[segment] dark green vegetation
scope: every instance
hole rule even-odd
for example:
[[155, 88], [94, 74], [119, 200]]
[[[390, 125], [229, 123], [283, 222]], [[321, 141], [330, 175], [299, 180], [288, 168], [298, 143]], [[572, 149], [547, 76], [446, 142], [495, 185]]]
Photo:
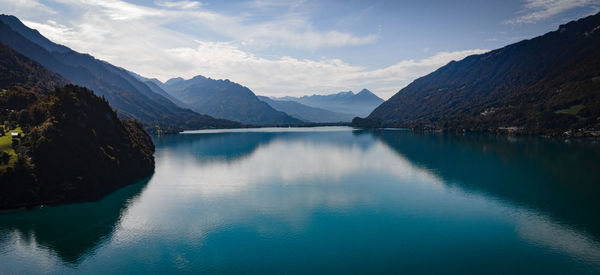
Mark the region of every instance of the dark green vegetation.
[[165, 92], [157, 91], [155, 87], [150, 87], [127, 71], [86, 54], [81, 54], [63, 46], [53, 43], [34, 30], [30, 29], [24, 25], [14, 16], [0, 15], [0, 42], [6, 44], [25, 56], [39, 63], [48, 69], [59, 74], [73, 84], [85, 87], [94, 91], [96, 95], [104, 97], [117, 111], [122, 118], [133, 118], [139, 121], [151, 132], [162, 131], [179, 131], [185, 129], [220, 128], [229, 128], [243, 126], [239, 123], [213, 118], [206, 115], [201, 115], [191, 110], [180, 107], [164, 96]]
[[294, 101], [280, 100], [275, 100], [271, 98], [263, 96], [257, 96], [261, 101], [265, 102], [278, 111], [285, 112], [291, 116], [307, 122], [323, 123], [338, 122], [350, 122], [354, 116], [350, 114], [338, 113], [319, 108], [311, 107]]
[[17, 155], [13, 147], [13, 143], [16, 144], [21, 141], [19, 136], [19, 138], [11, 136], [11, 133], [17, 133], [22, 136], [22, 130], [14, 125], [9, 125], [12, 123], [7, 123], [7, 125], [0, 125], [0, 171], [4, 171], [9, 167], [13, 167], [17, 160]]
[[237, 121], [247, 124], [258, 125], [296, 125], [304, 123], [301, 120], [294, 118], [283, 112], [278, 111], [266, 103], [259, 100], [255, 94], [248, 88], [228, 80], [216, 80], [201, 76], [197, 76], [186, 81], [180, 78], [171, 79], [165, 83], [155, 83], [161, 85], [164, 90], [181, 102], [191, 107], [194, 111], [220, 118]]
[[12, 140], [9, 148], [3, 148], [3, 152], [16, 152], [16, 161], [0, 170], [0, 209], [94, 200], [118, 188], [150, 175], [154, 169], [154, 145], [140, 124], [131, 120], [120, 120], [105, 99], [97, 96], [87, 89], [71, 85], [63, 78], [13, 50], [7, 46], [0, 44], [0, 73], [2, 81], [0, 87], [0, 121], [4, 121], [3, 128], [12, 129], [19, 127], [23, 130], [23, 136]]
[[348, 114], [352, 115], [353, 117], [358, 116], [362, 117], [366, 116], [384, 101], [367, 89], [363, 89], [360, 93], [355, 94], [351, 91], [325, 95], [317, 95], [298, 97], [287, 97], [277, 98], [276, 100], [294, 101], [309, 106], [339, 113]]
[[528, 134], [558, 135], [565, 132], [577, 135], [595, 135], [600, 128], [600, 13], [561, 26], [558, 30], [533, 39], [519, 42], [484, 54], [470, 56], [459, 62], [452, 62], [432, 73], [416, 80], [373, 111], [366, 119], [357, 118], [353, 121], [354, 126], [382, 127], [406, 127], [459, 130], [502, 132], [507, 131]]

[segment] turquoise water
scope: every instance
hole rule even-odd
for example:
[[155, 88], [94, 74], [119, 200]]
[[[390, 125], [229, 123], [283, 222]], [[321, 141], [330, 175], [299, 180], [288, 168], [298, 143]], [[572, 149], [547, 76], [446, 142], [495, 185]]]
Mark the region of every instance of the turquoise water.
[[154, 137], [156, 145], [156, 172], [151, 178], [120, 190], [97, 202], [43, 208], [30, 211], [0, 214], [0, 274], [23, 273], [197, 273], [383, 273], [444, 272], [505, 273], [522, 272], [557, 273], [600, 273], [600, 145], [582, 141], [562, 141], [542, 138], [475, 135], [422, 134], [399, 130], [361, 131], [343, 127], [322, 128], [258, 129], [226, 131], [199, 131], [178, 135]]

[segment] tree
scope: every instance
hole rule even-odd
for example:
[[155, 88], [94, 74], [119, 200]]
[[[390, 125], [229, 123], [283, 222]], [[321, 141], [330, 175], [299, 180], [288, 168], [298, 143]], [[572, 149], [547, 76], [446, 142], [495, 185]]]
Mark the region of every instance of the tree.
[[0, 152], [0, 164], [7, 164], [9, 160], [10, 155], [6, 152]]

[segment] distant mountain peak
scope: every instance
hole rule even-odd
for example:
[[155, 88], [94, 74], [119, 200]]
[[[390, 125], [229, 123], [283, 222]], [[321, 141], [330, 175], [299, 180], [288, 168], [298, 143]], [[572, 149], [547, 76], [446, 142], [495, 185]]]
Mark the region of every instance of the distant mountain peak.
[[[202, 80], [211, 79], [206, 77], [205, 77], [201, 75], [197, 75], [193, 77], [189, 80]], [[183, 81], [183, 78], [179, 78], [177, 79], [182, 79]]]
[[376, 102], [382, 103], [383, 101], [383, 99], [382, 99], [368, 89], [365, 88], [355, 95], [355, 96], [364, 100], [370, 100]]
[[351, 121], [355, 116], [351, 114], [338, 113], [319, 108], [312, 107], [293, 101], [279, 100], [263, 96], [257, 96], [261, 101], [265, 102], [278, 111], [284, 112], [293, 117], [309, 122], [324, 123], [347, 122]]
[[373, 94], [371, 91], [365, 88], [364, 88], [357, 94]]
[[181, 82], [186, 81], [181, 77], [174, 77], [176, 78], [172, 78], [166, 81], [164, 84], [169, 85], [175, 84]]
[[360, 116], [367, 115], [380, 104], [385, 100], [378, 97], [367, 89], [363, 89], [360, 93], [356, 94], [351, 91], [346, 91], [329, 94], [320, 94], [322, 95], [315, 94], [310, 96], [277, 98], [274, 100], [282, 100], [295, 101], [311, 107], [323, 109], [344, 114], [351, 114], [355, 116]]
[[118, 112], [121, 117], [133, 118], [141, 122], [151, 130], [156, 130], [157, 126], [168, 131], [178, 131], [182, 129], [197, 129], [222, 125], [226, 127], [238, 127], [242, 125], [235, 122], [215, 119], [209, 116], [201, 115], [186, 108], [179, 107], [168, 98], [166, 93], [158, 87], [151, 88], [142, 77], [98, 59], [88, 54], [83, 54], [73, 51], [66, 47], [52, 42], [35, 30], [27, 27], [15, 16], [0, 16], [0, 42], [12, 48], [21, 54], [39, 63], [50, 70], [59, 74], [73, 84], [80, 85], [92, 90], [96, 95], [104, 97]]
[[164, 87], [165, 91], [180, 101], [188, 105], [193, 110], [199, 113], [208, 114], [212, 116], [238, 121], [248, 124], [261, 125], [281, 125], [302, 124], [302, 121], [282, 112], [276, 110], [267, 103], [262, 101], [248, 88], [244, 86], [226, 79], [213, 79], [205, 77], [200, 74], [190, 79], [186, 80], [181, 78], [173, 79], [166, 82]]

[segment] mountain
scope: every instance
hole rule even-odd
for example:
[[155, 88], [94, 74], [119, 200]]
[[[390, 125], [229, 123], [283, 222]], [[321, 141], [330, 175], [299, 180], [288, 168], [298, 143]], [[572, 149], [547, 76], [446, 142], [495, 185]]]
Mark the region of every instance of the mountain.
[[162, 85], [162, 86], [169, 94], [192, 108], [196, 112], [220, 118], [241, 122], [246, 124], [263, 125], [294, 125], [305, 123], [284, 113], [274, 109], [266, 103], [259, 100], [255, 94], [248, 88], [228, 80], [216, 80], [201, 76], [197, 76], [191, 79], [187, 80], [180, 78], [171, 79]]
[[367, 89], [363, 89], [362, 91], [356, 94], [350, 91], [327, 95], [317, 95], [298, 97], [288, 97], [276, 98], [276, 100], [294, 101], [305, 105], [330, 111], [339, 113], [350, 114], [353, 116], [358, 116], [363, 117], [368, 115], [374, 109], [381, 104], [384, 100], [380, 98]]
[[[175, 77], [168, 80], [163, 84], [167, 86], [175, 85], [181, 83], [185, 81], [183, 78], [179, 77]], [[163, 87], [165, 87], [164, 85]]]
[[[2, 57], [0, 60], [0, 88], [5, 90], [16, 84], [26, 85], [29, 88], [34, 90], [39, 93], [47, 93], [58, 87], [62, 87], [70, 83], [68, 81], [57, 74], [48, 70], [36, 62], [30, 60], [16, 52], [11, 48], [1, 43], [0, 44], [0, 56]], [[2, 91], [4, 96], [9, 91]]]
[[[137, 122], [130, 120], [120, 120], [106, 100], [95, 95], [87, 89], [69, 84], [66, 79], [22, 55], [6, 45], [0, 43], [0, 116], [2, 122], [0, 136], [0, 209], [28, 207], [44, 204], [52, 204], [95, 200], [121, 187], [135, 182], [152, 174], [154, 170], [154, 146], [149, 136]], [[21, 133], [20, 137], [7, 136], [9, 131]]]
[[151, 78], [153, 79], [146, 78], [136, 73], [129, 71], [127, 72], [134, 77], [148, 86], [149, 89], [155, 93], [160, 95], [168, 99], [172, 102], [176, 104], [178, 106], [182, 108], [189, 109], [190, 107], [185, 104], [172, 96], [164, 90], [164, 84], [157, 79], [155, 78]]
[[169, 94], [162, 88], [152, 81], [141, 81], [144, 83], [154, 92], [157, 94], [161, 95], [168, 99], [172, 102], [176, 104], [178, 106], [182, 108], [190, 109], [190, 106], [180, 101], [174, 97]]
[[91, 89], [96, 94], [105, 98], [118, 112], [121, 117], [134, 118], [144, 124], [149, 130], [164, 129], [176, 131], [183, 129], [193, 129], [223, 127], [224, 128], [238, 127], [242, 125], [230, 121], [215, 119], [209, 116], [199, 114], [176, 105], [162, 94], [157, 92], [122, 68], [117, 67], [86, 54], [81, 54], [66, 47], [53, 43], [35, 31], [25, 26], [15, 16], [0, 15], [0, 41], [52, 71], [61, 75], [72, 83]]
[[338, 113], [322, 109], [308, 106], [294, 101], [278, 100], [263, 96], [257, 96], [260, 100], [268, 104], [276, 110], [287, 113], [291, 116], [307, 122], [321, 123], [336, 122], [349, 122], [356, 116], [349, 114]]
[[16, 17], [2, 14], [0, 17], [0, 21], [21, 35], [28, 40], [38, 45], [48, 51], [51, 52], [67, 53], [71, 51], [69, 48], [62, 45], [55, 44], [40, 34], [37, 30], [31, 29], [26, 26]]
[[600, 129], [600, 13], [560, 26], [557, 30], [529, 40], [525, 40], [484, 54], [470, 56], [458, 62], [453, 61], [430, 74], [416, 80], [375, 109], [366, 119], [355, 119], [354, 126], [391, 126], [500, 132], [509, 131], [521, 133], [558, 135], [571, 130], [591, 131]]

